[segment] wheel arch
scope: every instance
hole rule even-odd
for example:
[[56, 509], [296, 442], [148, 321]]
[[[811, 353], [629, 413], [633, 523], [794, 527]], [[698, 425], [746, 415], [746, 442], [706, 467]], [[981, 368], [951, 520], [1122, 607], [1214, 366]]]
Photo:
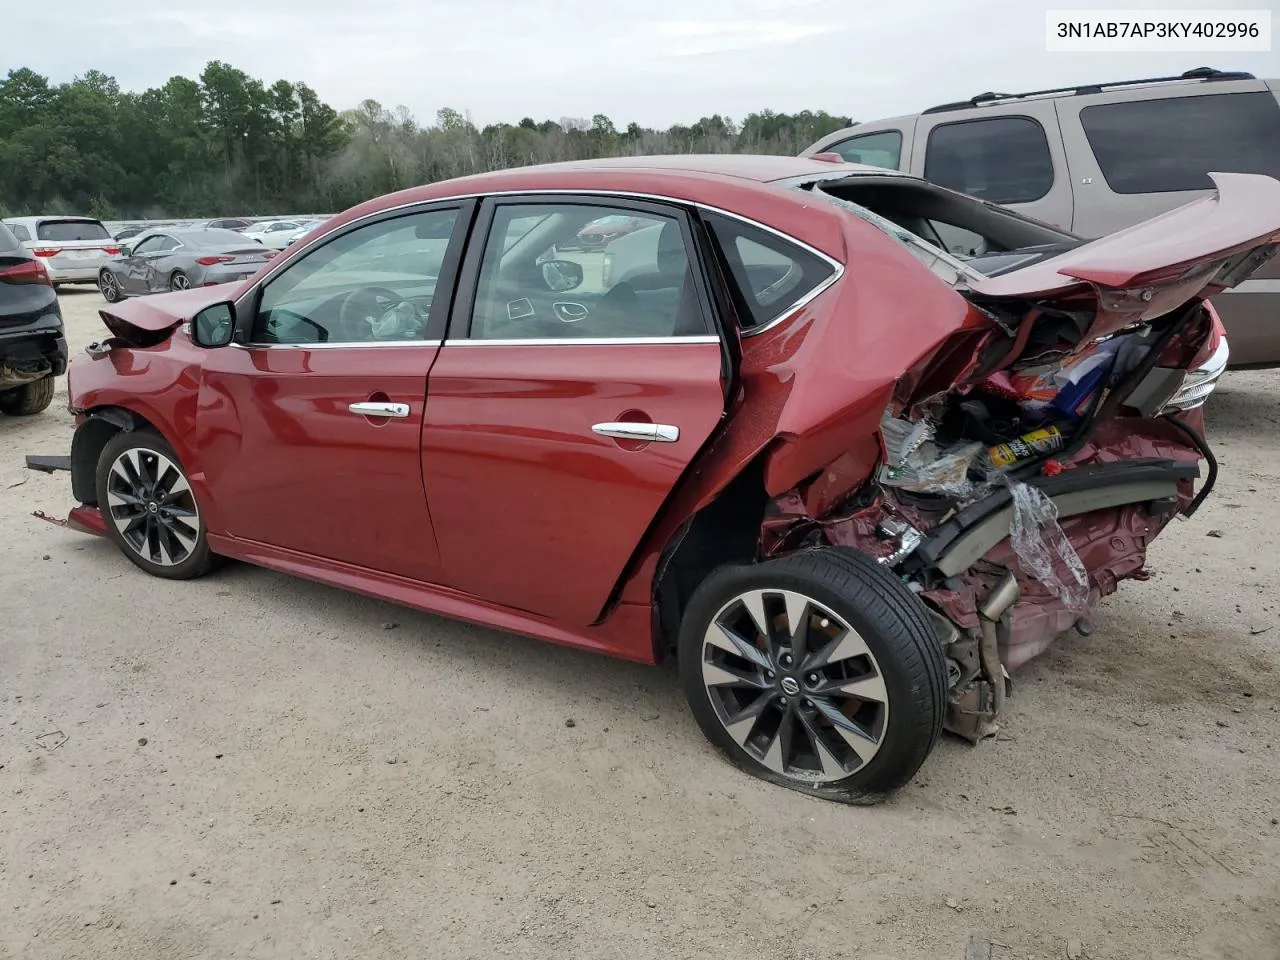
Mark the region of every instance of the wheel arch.
[[85, 412], [83, 421], [77, 427], [73, 435], [71, 455], [73, 496], [81, 503], [93, 506], [97, 505], [96, 481], [97, 463], [103, 449], [112, 438], [122, 431], [132, 432], [141, 429], [150, 429], [164, 437], [164, 433], [151, 421], [137, 412], [121, 406], [101, 406]]
[[660, 554], [654, 576], [652, 592], [654, 608], [653, 627], [654, 661], [662, 662], [673, 656], [676, 650], [682, 616], [695, 590], [713, 570], [727, 563], [750, 563], [756, 561], [761, 527], [770, 498], [764, 484], [767, 447], [744, 465], [709, 502], [696, 511], [669, 537]]

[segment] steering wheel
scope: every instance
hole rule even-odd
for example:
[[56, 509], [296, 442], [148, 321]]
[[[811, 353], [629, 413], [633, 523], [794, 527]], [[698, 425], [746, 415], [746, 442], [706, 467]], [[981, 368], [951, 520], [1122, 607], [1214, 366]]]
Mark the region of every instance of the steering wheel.
[[348, 339], [359, 342], [379, 339], [375, 333], [375, 325], [390, 313], [407, 303], [417, 319], [416, 309], [406, 297], [384, 286], [372, 285], [351, 290], [342, 297], [338, 309], [338, 322]]

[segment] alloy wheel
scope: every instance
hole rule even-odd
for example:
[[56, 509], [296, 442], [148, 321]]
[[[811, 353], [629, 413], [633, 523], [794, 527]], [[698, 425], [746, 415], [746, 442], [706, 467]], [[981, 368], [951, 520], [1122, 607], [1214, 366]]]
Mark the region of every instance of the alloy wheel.
[[112, 274], [108, 272], [104, 272], [99, 275], [99, 289], [104, 299], [108, 302], [116, 302], [120, 297], [120, 292], [118, 283]]
[[701, 676], [710, 702], [725, 731], [749, 756], [778, 775], [812, 786], [845, 779], [866, 766], [880, 749], [887, 731], [889, 700], [884, 677], [869, 646], [854, 628], [819, 601], [798, 592], [776, 589], [758, 589], [742, 593], [725, 604], [712, 620], [702, 643]]
[[190, 281], [183, 273], [176, 273], [172, 276], [170, 284], [173, 291], [186, 290], [190, 288]]
[[179, 467], [168, 457], [156, 451], [136, 447], [124, 450], [111, 464], [106, 485], [109, 516], [124, 543], [141, 558], [162, 566], [174, 566], [186, 560], [196, 548], [200, 529], [199, 511], [189, 484]]

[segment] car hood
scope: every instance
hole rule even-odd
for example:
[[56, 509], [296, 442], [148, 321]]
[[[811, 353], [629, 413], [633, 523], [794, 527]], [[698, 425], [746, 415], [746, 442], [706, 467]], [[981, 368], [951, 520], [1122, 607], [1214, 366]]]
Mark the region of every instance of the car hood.
[[139, 347], [153, 346], [164, 341], [173, 331], [205, 307], [228, 299], [228, 284], [198, 287], [183, 291], [154, 295], [113, 304], [99, 311], [101, 318], [112, 335], [130, 346]]
[[1193, 299], [1210, 297], [1245, 280], [1273, 255], [1280, 240], [1280, 180], [1259, 174], [1213, 173], [1215, 193], [1128, 228], [1001, 275], [971, 280], [968, 289], [982, 297], [1054, 299], [1073, 296], [1091, 287], [1097, 298], [1097, 316], [1088, 336], [1098, 338], [1128, 325], [1160, 316]]

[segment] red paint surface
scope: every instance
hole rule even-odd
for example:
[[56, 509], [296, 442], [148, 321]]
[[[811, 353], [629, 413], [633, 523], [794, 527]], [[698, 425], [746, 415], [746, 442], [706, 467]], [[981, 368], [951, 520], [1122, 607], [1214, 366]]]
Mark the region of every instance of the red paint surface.
[[[438, 348], [426, 345], [398, 348], [350, 346], [337, 349], [274, 348], [258, 349], [223, 348], [206, 352], [194, 441], [205, 482], [220, 507], [218, 533], [429, 582], [440, 581], [439, 558], [422, 481], [419, 449], [428, 373]], [[375, 420], [350, 412], [348, 405], [371, 400], [409, 404], [409, 418]]]
[[[721, 418], [723, 407], [719, 343], [673, 343], [653, 344], [512, 346], [491, 344], [445, 345], [432, 371], [422, 446], [422, 467], [440, 546], [444, 582], [462, 591], [580, 627], [596, 620], [631, 554], [681, 476]], [[637, 445], [593, 434], [592, 424], [627, 419], [675, 425], [681, 430], [678, 442]]]

